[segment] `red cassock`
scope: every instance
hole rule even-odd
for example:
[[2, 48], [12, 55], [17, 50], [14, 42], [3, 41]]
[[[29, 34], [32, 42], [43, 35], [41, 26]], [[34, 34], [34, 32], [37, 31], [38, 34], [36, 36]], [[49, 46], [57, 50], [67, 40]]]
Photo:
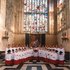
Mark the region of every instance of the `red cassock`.
[[20, 62], [19, 57], [19, 53], [17, 52], [15, 52], [14, 60], [14, 64], [19, 64]]
[[5, 54], [5, 64], [8, 65], [12, 65], [12, 54]]
[[39, 54], [38, 50], [34, 49], [36, 50], [33, 50], [33, 59], [38, 60], [38, 54]]
[[58, 63], [57, 58], [58, 60], [58, 56], [56, 52], [51, 52], [50, 55], [50, 63], [57, 64]]

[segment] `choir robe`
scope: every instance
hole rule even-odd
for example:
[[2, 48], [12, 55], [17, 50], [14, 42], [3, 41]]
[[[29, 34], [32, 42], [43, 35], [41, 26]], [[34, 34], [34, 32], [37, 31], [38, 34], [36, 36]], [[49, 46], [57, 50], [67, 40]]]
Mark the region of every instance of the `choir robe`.
[[42, 54], [42, 50], [39, 50], [39, 56], [40, 58], [39, 59], [43, 60]]
[[[58, 63], [60, 64], [64, 64], [64, 57], [65, 55], [64, 48], [60, 48], [56, 49], [58, 50]], [[63, 52], [61, 56], [60, 54], [60, 50], [61, 51]]]
[[11, 57], [13, 61], [14, 59], [15, 53], [11, 53], [12, 57]]
[[19, 57], [19, 52], [15, 52], [14, 56], [15, 54], [14, 59], [14, 64], [19, 64], [19, 59], [20, 55]]
[[31, 59], [30, 58], [30, 54], [31, 50], [29, 50], [31, 49], [27, 50], [27, 60]]
[[39, 50], [39, 57], [41, 57], [41, 50]]
[[50, 51], [47, 51], [47, 62], [50, 62], [50, 53], [51, 55]]
[[41, 59], [43, 62], [44, 58], [44, 52], [45, 51], [41, 50]]
[[46, 51], [44, 50], [43, 49], [41, 54], [43, 55], [41, 56], [43, 61], [45, 61], [46, 55]]
[[59, 55], [59, 61], [64, 61], [64, 55], [62, 54], [63, 55]]
[[11, 60], [12, 58], [12, 65], [14, 65], [14, 61], [15, 53], [12, 52], [11, 55], [12, 55]]
[[29, 59], [27, 60], [31, 60], [33, 55], [33, 49], [30, 49], [28, 53], [29, 54], [28, 57]]
[[29, 60], [30, 52], [30, 50], [27, 50], [26, 55], [27, 55], [26, 60]]
[[58, 56], [59, 55], [55, 52], [50, 52], [50, 63], [57, 64], [58, 60], [57, 62]]
[[41, 50], [42, 52], [42, 50], [41, 49], [37, 52], [39, 52], [39, 60], [42, 60], [42, 56], [41, 58], [42, 54]]
[[37, 52], [33, 51], [33, 59], [34, 59], [38, 60], [39, 54], [39, 53], [40, 52], [36, 51]]
[[24, 53], [24, 62], [28, 60], [28, 50], [25, 50]]
[[64, 64], [64, 53], [60, 54], [62, 55], [59, 54], [59, 64]]
[[19, 59], [19, 63], [23, 62], [22, 61], [22, 51], [19, 51], [18, 53]]
[[23, 49], [22, 56], [22, 60], [24, 63], [26, 59], [26, 55], [24, 50]]
[[23, 51], [22, 50], [20, 54], [21, 54], [21, 62], [25, 62], [23, 61], [24, 55]]
[[12, 65], [12, 54], [11, 53], [9, 54], [5, 54], [5, 64], [8, 65]]
[[43, 55], [44, 59], [44, 62], [46, 62], [47, 53], [45, 49], [44, 51], [44, 57]]
[[47, 49], [45, 52], [46, 55], [45, 62], [48, 62], [48, 57], [47, 59], [48, 53]]

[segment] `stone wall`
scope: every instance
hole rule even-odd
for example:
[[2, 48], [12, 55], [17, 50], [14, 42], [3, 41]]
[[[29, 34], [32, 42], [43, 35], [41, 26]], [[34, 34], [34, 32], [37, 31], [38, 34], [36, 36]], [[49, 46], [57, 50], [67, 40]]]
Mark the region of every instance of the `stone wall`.
[[14, 43], [15, 45], [19, 45], [20, 43], [21, 47], [23, 45], [24, 47], [25, 43], [25, 34], [14, 34]]
[[[70, 15], [69, 17], [70, 13], [70, 0], [65, 0], [64, 3], [65, 7], [64, 5], [64, 14], [65, 12], [64, 17], [65, 15], [64, 19], [65, 18], [63, 22], [64, 24], [65, 22], [65, 28], [59, 32], [58, 31], [57, 37], [58, 41], [58, 45], [62, 44], [65, 49], [65, 51], [70, 52]], [[62, 34], [65, 32], [68, 39], [67, 41], [62, 41]]]
[[[58, 45], [61, 45], [62, 43], [62, 45], [65, 49], [65, 51], [70, 52], [70, 28], [68, 28], [68, 29], [63, 31], [59, 33], [58, 33], [57, 37], [58, 41]], [[67, 36], [68, 40], [64, 41], [62, 41], [62, 33], [65, 32], [67, 33]]]
[[[5, 49], [6, 43], [2, 40], [3, 34], [4, 36], [5, 28], [5, 21], [6, 9], [6, 0], [0, 0], [0, 51], [6, 50]], [[4, 45], [4, 43], [5, 43], [5, 44]]]

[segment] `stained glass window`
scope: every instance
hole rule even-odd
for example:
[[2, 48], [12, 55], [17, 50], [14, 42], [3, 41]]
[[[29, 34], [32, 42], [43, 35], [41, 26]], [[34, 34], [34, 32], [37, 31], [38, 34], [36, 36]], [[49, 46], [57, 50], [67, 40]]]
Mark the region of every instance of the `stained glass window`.
[[48, 20], [47, 22], [48, 18], [48, 8], [47, 10], [48, 7], [47, 0], [24, 0], [24, 32], [29, 33], [46, 33], [47, 31], [47, 26]]

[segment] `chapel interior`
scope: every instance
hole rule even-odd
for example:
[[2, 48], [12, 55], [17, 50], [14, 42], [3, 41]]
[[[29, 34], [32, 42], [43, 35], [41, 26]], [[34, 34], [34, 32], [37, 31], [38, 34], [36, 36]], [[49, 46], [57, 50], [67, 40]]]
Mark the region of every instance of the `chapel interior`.
[[[70, 70], [70, 15], [69, 17], [70, 13], [70, 0], [0, 0], [0, 70], [66, 70]], [[5, 63], [5, 52], [7, 47], [8, 49], [8, 46], [17, 48], [17, 47], [34, 48], [35, 48], [35, 45], [37, 46], [36, 49], [37, 47], [44, 48], [64, 48], [65, 55], [64, 58], [64, 64], [60, 66], [56, 66], [54, 63], [54, 65], [50, 63], [47, 62], [46, 67], [45, 64], [41, 62], [41, 63], [38, 64], [36, 63], [35, 62], [36, 66], [31, 66], [31, 69], [29, 68], [28, 67], [27, 63], [26, 63], [22, 65], [22, 63], [18, 64], [20, 65], [14, 66], [16, 65], [10, 66], [6, 66]], [[49, 69], [49, 64], [51, 67], [51, 69]], [[27, 64], [27, 68], [25, 69], [25, 68]], [[35, 42], [36, 44], [34, 44]], [[55, 65], [55, 67], [53, 66]], [[40, 68], [42, 69], [39, 69]]]

